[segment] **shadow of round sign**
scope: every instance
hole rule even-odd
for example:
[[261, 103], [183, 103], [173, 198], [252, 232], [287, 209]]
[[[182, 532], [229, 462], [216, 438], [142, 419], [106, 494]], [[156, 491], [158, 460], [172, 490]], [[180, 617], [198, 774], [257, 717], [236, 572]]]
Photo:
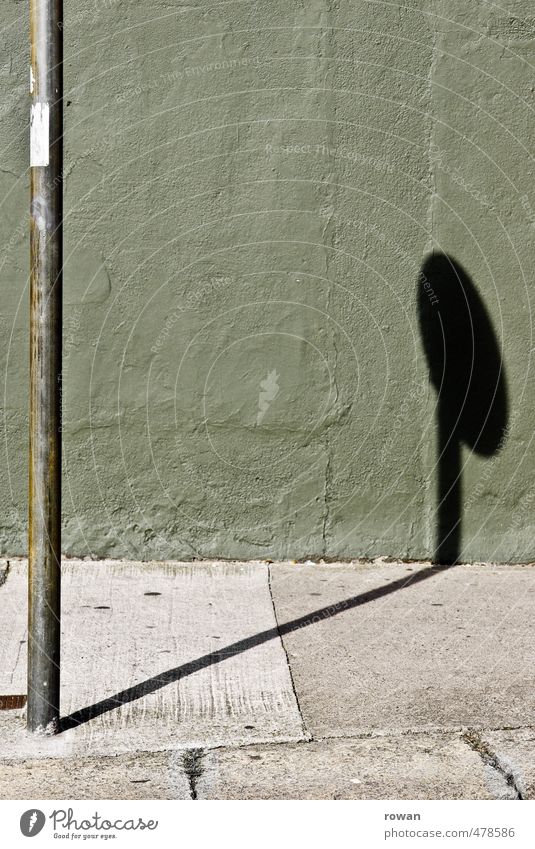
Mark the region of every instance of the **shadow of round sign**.
[[430, 379], [438, 394], [439, 415], [447, 420], [451, 436], [464, 443], [473, 451], [483, 456], [492, 456], [500, 446], [507, 423], [507, 394], [502, 354], [486, 308], [470, 277], [460, 264], [446, 254], [434, 254], [429, 256], [422, 267], [418, 290], [418, 308], [422, 340], [430, 372]]
[[479, 294], [467, 272], [451, 257], [445, 254], [433, 254], [425, 260], [418, 282], [418, 311], [422, 341], [429, 369], [429, 378], [437, 393], [437, 490], [435, 563], [456, 564], [462, 556], [462, 526], [463, 520], [461, 447], [463, 443], [473, 452], [488, 458], [499, 451], [505, 441], [508, 416], [508, 402], [502, 354], [490, 318]]
[[45, 813], [37, 809], [29, 809], [23, 813], [20, 819], [20, 829], [23, 835], [27, 837], [33, 837], [40, 833], [44, 826], [46, 821]]

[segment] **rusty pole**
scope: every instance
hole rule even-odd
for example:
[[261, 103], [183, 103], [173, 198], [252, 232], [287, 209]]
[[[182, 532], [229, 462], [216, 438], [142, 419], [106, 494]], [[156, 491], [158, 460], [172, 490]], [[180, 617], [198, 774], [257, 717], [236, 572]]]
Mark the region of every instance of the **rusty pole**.
[[30, 249], [31, 253], [30, 290], [30, 450], [29, 465], [28, 692], [27, 725], [29, 730], [53, 733], [59, 730], [60, 655], [61, 501], [61, 359], [62, 337], [62, 263], [63, 73], [63, 0], [30, 0], [30, 32], [31, 54], [30, 87], [31, 97], [30, 146], [31, 197]]

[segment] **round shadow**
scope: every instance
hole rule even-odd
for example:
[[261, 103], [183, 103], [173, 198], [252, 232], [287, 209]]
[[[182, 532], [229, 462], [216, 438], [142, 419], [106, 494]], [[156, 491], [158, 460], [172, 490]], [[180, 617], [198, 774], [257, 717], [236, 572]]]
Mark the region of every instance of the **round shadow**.
[[446, 254], [434, 254], [429, 256], [422, 267], [418, 285], [418, 310], [422, 339], [430, 372], [430, 378], [438, 394], [439, 415], [450, 436], [465, 443], [470, 449], [484, 456], [490, 456], [498, 450], [504, 438], [508, 417], [507, 389], [501, 351], [487, 311], [470, 277], [460, 264]]

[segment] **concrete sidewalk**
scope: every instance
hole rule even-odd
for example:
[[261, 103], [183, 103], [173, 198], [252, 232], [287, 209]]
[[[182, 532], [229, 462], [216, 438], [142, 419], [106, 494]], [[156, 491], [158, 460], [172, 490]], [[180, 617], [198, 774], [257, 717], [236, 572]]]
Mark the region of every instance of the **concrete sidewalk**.
[[[63, 733], [51, 739], [27, 736], [22, 709], [0, 711], [1, 798], [535, 798], [535, 641], [531, 635], [535, 604], [535, 569], [531, 566], [459, 566], [448, 569], [378, 560], [372, 563], [336, 564], [63, 562]], [[0, 566], [0, 696], [26, 693], [26, 562], [14, 559]]]

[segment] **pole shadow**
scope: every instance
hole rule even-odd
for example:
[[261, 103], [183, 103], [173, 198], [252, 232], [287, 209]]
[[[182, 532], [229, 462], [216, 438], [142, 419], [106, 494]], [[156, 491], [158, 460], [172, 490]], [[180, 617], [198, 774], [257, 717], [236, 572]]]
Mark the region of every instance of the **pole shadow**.
[[427, 566], [408, 576], [389, 581], [383, 585], [342, 600], [332, 605], [320, 608], [290, 621], [275, 626], [235, 642], [216, 652], [206, 654], [194, 660], [169, 669], [150, 678], [63, 717], [60, 721], [60, 731], [65, 732], [153, 693], [168, 685], [179, 681], [186, 677], [274, 639], [281, 639], [290, 633], [374, 601], [440, 575], [448, 566]]
[[479, 456], [490, 457], [500, 450], [506, 438], [508, 415], [508, 399], [502, 353], [487, 310], [470, 276], [456, 260], [447, 254], [437, 253], [429, 256], [423, 264], [418, 282], [418, 311], [422, 341], [428, 364], [430, 380], [437, 394], [438, 471], [437, 481], [436, 536], [434, 562], [447, 565], [458, 563], [462, 549], [462, 444]]

